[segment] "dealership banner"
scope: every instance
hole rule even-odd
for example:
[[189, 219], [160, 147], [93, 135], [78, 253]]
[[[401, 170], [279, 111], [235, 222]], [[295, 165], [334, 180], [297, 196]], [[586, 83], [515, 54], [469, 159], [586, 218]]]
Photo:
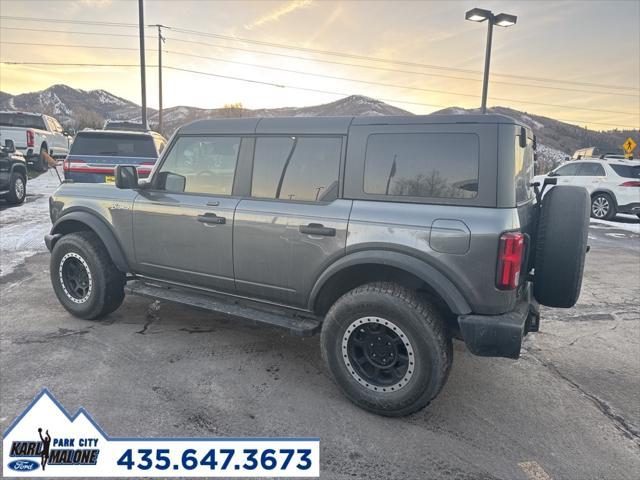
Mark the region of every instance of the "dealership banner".
[[109, 437], [82, 407], [75, 415], [70, 415], [48, 390], [44, 389], [12, 424], [3, 435], [3, 477], [275, 477], [319, 477], [319, 438], [125, 438]]

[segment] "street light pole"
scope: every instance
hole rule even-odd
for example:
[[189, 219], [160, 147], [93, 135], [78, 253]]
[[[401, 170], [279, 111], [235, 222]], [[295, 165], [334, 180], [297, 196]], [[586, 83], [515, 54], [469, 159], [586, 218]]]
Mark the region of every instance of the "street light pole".
[[139, 14], [139, 28], [140, 50], [141, 85], [141, 102], [142, 104], [141, 119], [143, 127], [147, 128], [147, 116], [146, 93], [146, 78], [145, 55], [144, 19], [144, 11], [143, 0], [138, 0]]
[[488, 25], [484, 72], [481, 106], [481, 110], [482, 114], [486, 114], [489, 76], [493, 29], [494, 24], [503, 27], [507, 27], [515, 24], [518, 18], [514, 15], [502, 13], [497, 15], [488, 10], [478, 8], [474, 8], [466, 12], [465, 16], [466, 20], [477, 22], [487, 21]]
[[488, 24], [487, 39], [486, 43], [485, 62], [484, 68], [483, 87], [482, 94], [481, 113], [484, 114], [486, 113], [487, 98], [488, 90], [489, 73], [491, 52], [492, 44], [493, 22], [491, 20], [487, 22]]

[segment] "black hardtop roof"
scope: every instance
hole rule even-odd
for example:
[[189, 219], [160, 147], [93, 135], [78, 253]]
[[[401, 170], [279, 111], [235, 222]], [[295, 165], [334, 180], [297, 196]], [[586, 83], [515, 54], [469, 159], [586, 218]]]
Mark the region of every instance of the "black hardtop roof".
[[378, 116], [292, 117], [240, 118], [218, 118], [198, 120], [181, 127], [177, 130], [177, 134], [207, 135], [216, 134], [347, 134], [350, 126], [383, 125], [446, 124], [476, 123], [493, 124], [519, 124], [516, 120], [504, 115], [494, 114], [480, 115], [453, 114], [449, 115]]

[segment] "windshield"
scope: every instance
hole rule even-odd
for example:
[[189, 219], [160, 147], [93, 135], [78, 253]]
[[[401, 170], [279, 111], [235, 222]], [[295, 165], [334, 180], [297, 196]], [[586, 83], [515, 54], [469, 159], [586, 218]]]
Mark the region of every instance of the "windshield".
[[636, 179], [640, 178], [640, 165], [622, 165], [610, 164], [611, 167], [616, 173], [618, 175], [625, 178], [632, 178]]
[[142, 157], [157, 158], [156, 152], [153, 140], [150, 135], [142, 135], [91, 133], [85, 133], [81, 132], [77, 136], [72, 146], [70, 155], [120, 156], [131, 157]]
[[0, 126], [17, 127], [32, 128], [46, 130], [46, 126], [42, 117], [37, 115], [33, 115], [16, 113], [0, 113]]

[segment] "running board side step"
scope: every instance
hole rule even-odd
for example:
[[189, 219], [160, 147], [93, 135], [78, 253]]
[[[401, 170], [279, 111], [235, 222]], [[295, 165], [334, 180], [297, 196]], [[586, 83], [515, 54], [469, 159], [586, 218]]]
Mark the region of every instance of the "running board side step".
[[160, 285], [135, 280], [127, 283], [125, 289], [126, 293], [181, 304], [208, 311], [238, 317], [258, 323], [266, 324], [285, 329], [294, 335], [304, 337], [316, 334], [320, 329], [322, 321], [319, 317], [304, 316], [293, 314], [279, 314], [262, 310], [225, 299], [220, 296], [215, 296], [180, 287]]

